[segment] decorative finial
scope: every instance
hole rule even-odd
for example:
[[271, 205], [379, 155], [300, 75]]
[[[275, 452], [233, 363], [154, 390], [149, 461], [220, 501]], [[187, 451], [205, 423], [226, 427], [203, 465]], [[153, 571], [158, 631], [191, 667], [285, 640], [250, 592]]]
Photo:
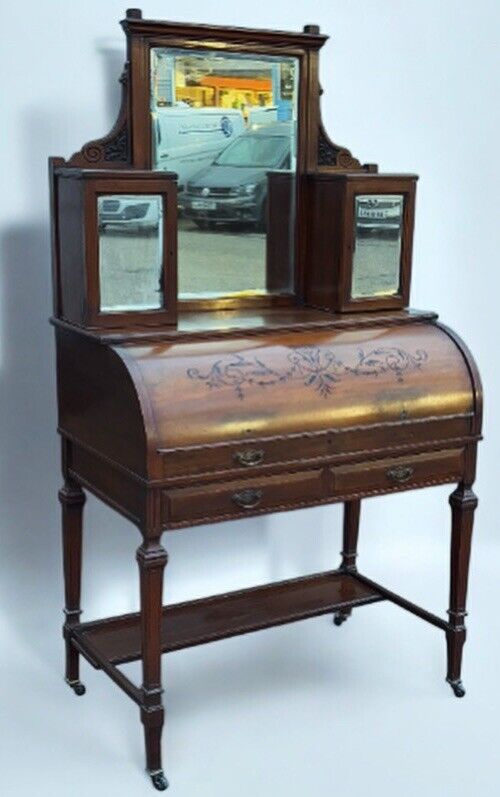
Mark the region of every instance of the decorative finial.
[[318, 25], [313, 24], [309, 24], [304, 26], [303, 31], [305, 33], [313, 34], [315, 35], [320, 33], [320, 26]]

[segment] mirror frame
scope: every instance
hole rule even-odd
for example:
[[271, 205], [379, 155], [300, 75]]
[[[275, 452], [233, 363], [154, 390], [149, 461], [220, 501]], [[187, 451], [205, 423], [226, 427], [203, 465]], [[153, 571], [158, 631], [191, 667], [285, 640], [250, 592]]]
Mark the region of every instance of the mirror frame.
[[[416, 176], [401, 176], [380, 175], [366, 179], [360, 178], [346, 181], [344, 211], [342, 224], [345, 232], [340, 260], [339, 281], [342, 291], [340, 299], [340, 308], [341, 312], [378, 309], [399, 309], [408, 305], [410, 287], [415, 206]], [[352, 284], [354, 261], [355, 237], [355, 198], [359, 195], [375, 195], [380, 196], [393, 194], [401, 195], [403, 199], [403, 210], [400, 234], [401, 238], [398, 269], [399, 273], [397, 290], [388, 294], [366, 296], [354, 298], [352, 294]]]
[[298, 59], [299, 69], [295, 233], [293, 290], [291, 294], [272, 294], [254, 297], [229, 296], [212, 299], [179, 300], [179, 309], [199, 310], [241, 307], [251, 305], [295, 304], [295, 297], [300, 291], [303, 268], [301, 255], [303, 227], [300, 220], [305, 213], [304, 198], [300, 188], [300, 176], [314, 166], [316, 159], [319, 110], [318, 52], [325, 40], [324, 36], [314, 33], [290, 34], [277, 34], [273, 32], [199, 26], [187, 26], [175, 23], [161, 23], [127, 19], [123, 24], [130, 44], [132, 143], [132, 160], [135, 168], [152, 169], [152, 133], [150, 104], [151, 90], [151, 50], [157, 47], [183, 49], [187, 51], [219, 50], [225, 53], [237, 53], [294, 57]]
[[[176, 185], [170, 174], [167, 181], [154, 172], [148, 179], [133, 177], [129, 174], [123, 179], [113, 179], [113, 175], [85, 179], [84, 205], [86, 222], [85, 229], [85, 243], [87, 267], [87, 309], [89, 325], [114, 328], [129, 324], [156, 325], [160, 323], [168, 325], [175, 324], [177, 319], [177, 272], [176, 268], [177, 218], [177, 208]], [[118, 195], [159, 195], [162, 200], [164, 212], [162, 230], [159, 240], [161, 259], [161, 279], [163, 286], [162, 304], [158, 307], [147, 309], [127, 309], [117, 311], [103, 310], [100, 305], [100, 238], [98, 220], [98, 197], [109, 194]]]
[[[151, 170], [150, 65], [150, 50], [152, 46], [177, 47], [188, 49], [220, 49], [225, 51], [298, 57], [300, 66], [296, 220], [294, 290], [290, 294], [179, 301], [179, 311], [195, 309], [211, 310], [303, 304], [307, 255], [307, 236], [308, 224], [305, 175], [324, 171], [374, 173], [378, 167], [373, 164], [362, 165], [347, 148], [336, 144], [330, 139], [322, 123], [320, 114], [319, 51], [327, 40], [316, 25], [305, 25], [303, 32], [294, 32], [181, 23], [143, 19], [141, 9], [128, 9], [121, 23], [127, 39], [127, 61], [120, 80], [122, 87], [122, 104], [116, 123], [107, 135], [89, 142], [67, 160], [57, 157], [49, 158], [52, 206], [57, 206], [57, 187], [53, 172], [60, 167], [115, 169], [129, 168]], [[60, 317], [60, 270], [57, 254], [53, 257], [54, 314]], [[52, 226], [52, 250], [57, 253], [58, 228], [55, 220]]]

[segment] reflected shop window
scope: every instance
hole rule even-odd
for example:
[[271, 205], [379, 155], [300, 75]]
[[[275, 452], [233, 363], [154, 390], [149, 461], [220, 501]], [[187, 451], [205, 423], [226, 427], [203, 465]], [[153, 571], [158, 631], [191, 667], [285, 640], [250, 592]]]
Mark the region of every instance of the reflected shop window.
[[378, 195], [370, 194], [355, 196], [354, 233], [354, 252], [352, 274], [351, 299], [359, 299], [369, 297], [397, 295], [400, 289], [400, 272], [404, 199], [403, 195]]
[[161, 196], [141, 194], [133, 195], [118, 194], [99, 196], [97, 201], [99, 242], [100, 312], [121, 312], [160, 309], [163, 304], [162, 274], [163, 204]]
[[295, 246], [295, 213], [299, 63], [297, 58], [200, 50], [157, 48], [151, 50], [151, 104], [153, 169], [175, 172], [178, 176], [178, 274], [180, 299], [193, 299], [291, 292], [293, 287]]

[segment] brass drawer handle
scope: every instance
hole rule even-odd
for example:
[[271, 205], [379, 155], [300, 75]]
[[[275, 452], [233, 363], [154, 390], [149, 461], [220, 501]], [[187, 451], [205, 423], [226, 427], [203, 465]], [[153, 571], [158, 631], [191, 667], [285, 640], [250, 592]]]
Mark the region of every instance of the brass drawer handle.
[[241, 491], [233, 494], [232, 499], [237, 505], [245, 509], [251, 509], [257, 506], [261, 501], [263, 494], [262, 490], [250, 489], [245, 489]]
[[404, 483], [410, 480], [414, 473], [414, 467], [401, 465], [388, 469], [387, 474], [386, 474], [389, 480], [399, 483]]
[[254, 466], [259, 465], [263, 462], [264, 456], [264, 451], [260, 449], [246, 449], [235, 453], [234, 458], [237, 463], [243, 466]]

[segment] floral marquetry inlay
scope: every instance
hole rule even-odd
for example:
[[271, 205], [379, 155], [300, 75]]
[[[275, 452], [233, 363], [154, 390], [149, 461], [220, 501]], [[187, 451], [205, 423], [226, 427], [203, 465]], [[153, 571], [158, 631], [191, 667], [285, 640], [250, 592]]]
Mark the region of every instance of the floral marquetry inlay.
[[272, 367], [256, 354], [246, 355], [238, 353], [224, 356], [217, 360], [205, 371], [195, 368], [187, 369], [187, 376], [193, 380], [201, 380], [210, 389], [231, 387], [239, 399], [243, 400], [248, 389], [253, 387], [262, 388], [298, 381], [316, 391], [322, 398], [326, 398], [334, 391], [337, 384], [347, 375], [376, 377], [382, 374], [393, 373], [396, 381], [403, 382], [405, 373], [419, 368], [427, 359], [427, 351], [419, 350], [412, 354], [398, 347], [375, 348], [366, 353], [363, 349], [358, 350], [357, 361], [351, 363], [342, 362], [329, 347], [305, 346], [292, 348], [286, 358], [286, 365], [281, 368]]

